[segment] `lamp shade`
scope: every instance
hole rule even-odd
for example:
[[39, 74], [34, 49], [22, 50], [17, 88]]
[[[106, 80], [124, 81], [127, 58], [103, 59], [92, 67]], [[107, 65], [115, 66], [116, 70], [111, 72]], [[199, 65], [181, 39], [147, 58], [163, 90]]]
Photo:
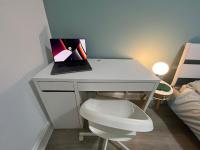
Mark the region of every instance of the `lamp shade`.
[[161, 76], [166, 74], [169, 70], [169, 67], [166, 63], [162, 62], [157, 62], [153, 65], [152, 69], [154, 73]]

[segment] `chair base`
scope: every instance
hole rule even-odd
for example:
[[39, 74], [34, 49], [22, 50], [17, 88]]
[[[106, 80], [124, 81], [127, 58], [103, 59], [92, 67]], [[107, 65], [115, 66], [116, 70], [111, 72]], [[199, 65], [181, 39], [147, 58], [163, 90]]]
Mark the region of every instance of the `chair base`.
[[[84, 136], [98, 136], [91, 132], [80, 132], [79, 135], [79, 141], [83, 141], [84, 140]], [[125, 150], [130, 150], [127, 146], [122, 143], [118, 141], [114, 141], [116, 142]], [[105, 139], [103, 150], [106, 150], [107, 148], [109, 139]]]
[[118, 141], [117, 142], [120, 146], [126, 150], [130, 150], [127, 146], [122, 143]]
[[95, 133], [89, 132], [79, 132], [79, 141], [83, 141], [84, 140], [84, 136], [98, 136], [94, 134]]
[[[125, 150], [130, 150], [127, 146], [122, 143], [118, 141], [114, 141], [116, 142]], [[103, 150], [107, 150], [108, 141], [110, 140], [106, 139], [105, 138], [105, 143], [103, 149]]]

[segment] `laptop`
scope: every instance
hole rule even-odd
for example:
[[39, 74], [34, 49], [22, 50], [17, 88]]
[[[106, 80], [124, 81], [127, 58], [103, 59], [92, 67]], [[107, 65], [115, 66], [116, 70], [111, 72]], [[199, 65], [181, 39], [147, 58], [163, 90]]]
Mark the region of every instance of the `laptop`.
[[83, 71], [87, 71], [92, 70], [92, 69], [88, 61], [87, 62], [86, 47], [85, 39], [64, 39], [58, 38], [60, 39], [50, 39], [51, 46], [52, 50], [52, 54], [54, 59], [54, 65], [51, 72], [51, 75], [61, 74], [73, 72]]

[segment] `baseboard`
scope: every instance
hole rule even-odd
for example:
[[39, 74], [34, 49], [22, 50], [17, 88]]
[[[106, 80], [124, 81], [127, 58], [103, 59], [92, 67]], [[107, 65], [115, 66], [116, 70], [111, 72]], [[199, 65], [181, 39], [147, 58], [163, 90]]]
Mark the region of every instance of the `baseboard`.
[[50, 137], [53, 131], [53, 127], [54, 126], [50, 125], [50, 123], [47, 123], [44, 127], [40, 132], [36, 141], [32, 150], [45, 150], [46, 147]]

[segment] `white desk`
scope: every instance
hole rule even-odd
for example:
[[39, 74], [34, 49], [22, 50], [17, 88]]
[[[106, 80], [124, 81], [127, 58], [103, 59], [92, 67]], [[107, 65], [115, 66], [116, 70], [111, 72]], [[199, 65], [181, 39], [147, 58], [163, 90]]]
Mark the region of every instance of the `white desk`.
[[149, 92], [149, 97], [144, 109], [146, 111], [149, 104], [152, 99], [153, 94], [159, 83], [159, 79], [154, 74], [139, 63], [135, 60], [131, 59], [89, 59], [89, 62], [92, 68], [92, 71], [79, 72], [73, 73], [69, 73], [58, 75], [50, 75], [53, 63], [49, 65], [36, 75], [33, 79], [35, 85], [45, 107], [50, 119], [53, 124], [55, 128], [81, 128], [83, 124], [81, 118], [79, 114], [79, 110], [81, 102], [81, 91], [145, 91]]

